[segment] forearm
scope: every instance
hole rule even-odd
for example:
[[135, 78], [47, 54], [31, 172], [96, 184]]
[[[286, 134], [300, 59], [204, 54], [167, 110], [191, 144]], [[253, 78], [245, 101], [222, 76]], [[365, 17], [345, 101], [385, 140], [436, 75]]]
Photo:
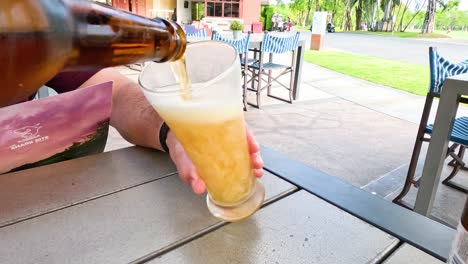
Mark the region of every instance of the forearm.
[[159, 141], [159, 130], [163, 121], [154, 109], [146, 99], [138, 84], [132, 81], [114, 69], [104, 69], [95, 75], [82, 85], [84, 87], [108, 81], [113, 81], [113, 101], [111, 118], [110, 122], [126, 140], [133, 144], [162, 150]]

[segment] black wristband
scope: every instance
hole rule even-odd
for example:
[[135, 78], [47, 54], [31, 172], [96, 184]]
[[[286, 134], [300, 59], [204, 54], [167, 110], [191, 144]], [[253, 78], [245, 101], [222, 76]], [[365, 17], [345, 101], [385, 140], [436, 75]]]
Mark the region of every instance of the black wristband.
[[169, 153], [169, 149], [166, 143], [167, 135], [170, 129], [165, 122], [163, 122], [160, 129], [159, 134], [159, 138], [160, 144], [164, 151], [168, 153]]

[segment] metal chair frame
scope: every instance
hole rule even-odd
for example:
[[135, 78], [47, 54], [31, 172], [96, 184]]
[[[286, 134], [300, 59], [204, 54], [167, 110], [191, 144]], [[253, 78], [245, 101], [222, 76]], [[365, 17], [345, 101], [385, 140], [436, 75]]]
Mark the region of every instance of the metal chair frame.
[[[261, 105], [261, 92], [267, 88], [267, 96], [271, 97], [275, 99], [289, 103], [293, 103], [293, 89], [295, 80], [294, 79], [295, 72], [297, 43], [299, 35], [298, 33], [293, 36], [288, 37], [292, 43], [293, 48], [283, 52], [275, 52], [265, 47], [265, 41], [263, 41], [259, 51], [257, 50], [253, 52], [260, 53], [258, 62], [248, 65], [248, 72], [247, 76], [250, 78], [245, 83], [251, 83], [251, 86], [246, 89], [256, 93], [256, 104], [247, 101], [248, 104], [259, 109]], [[269, 64], [273, 63], [273, 54], [282, 54], [288, 52], [288, 51], [292, 53], [292, 60], [291, 66], [275, 64], [276, 68], [269, 68], [265, 69], [264, 59], [265, 53], [269, 53], [269, 57], [268, 62]], [[273, 83], [277, 83], [282, 87], [288, 90], [289, 98], [284, 98], [277, 96], [272, 93], [272, 87]], [[281, 82], [279, 78], [290, 73], [290, 80], [289, 87]], [[272, 74], [275, 69], [283, 69], [278, 75], [274, 76]], [[262, 86], [262, 81], [266, 82], [266, 86]], [[254, 65], [258, 63], [258, 67]]]
[[[432, 104], [435, 98], [440, 98], [440, 92], [431, 91], [434, 89], [434, 75], [431, 73], [431, 86], [427, 95], [416, 138], [412, 154], [406, 179], [402, 190], [393, 200], [393, 202], [407, 208], [413, 210], [412, 206], [402, 200], [408, 193], [412, 186], [418, 188], [420, 179], [415, 180], [415, 174], [419, 156], [424, 142], [430, 142], [430, 135], [426, 133], [426, 128], [427, 126]], [[446, 158], [450, 156], [452, 159], [448, 164], [453, 167], [451, 173], [442, 182], [443, 184], [468, 194], [466, 189], [451, 180], [455, 177], [460, 170], [468, 170], [463, 160], [465, 152], [467, 146], [459, 143], [453, 143], [447, 148]], [[430, 52], [431, 68], [435, 68], [433, 57], [437, 53], [435, 47], [430, 47], [429, 52]], [[468, 104], [468, 98], [460, 97], [459, 102]]]
[[243, 83], [242, 87], [243, 91], [243, 97], [244, 111], [247, 111], [247, 69], [246, 65], [248, 65], [248, 59], [249, 45], [251, 34], [250, 30], [244, 37], [238, 40], [230, 39], [214, 31], [211, 38], [213, 40], [222, 41], [231, 44], [238, 52], [241, 64], [241, 71], [243, 79]]

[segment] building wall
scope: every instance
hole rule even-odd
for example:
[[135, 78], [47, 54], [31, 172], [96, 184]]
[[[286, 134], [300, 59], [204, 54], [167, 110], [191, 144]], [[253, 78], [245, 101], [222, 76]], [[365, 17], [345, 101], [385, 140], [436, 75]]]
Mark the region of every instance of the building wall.
[[[131, 1], [133, 6], [133, 12], [142, 15], [152, 18], [157, 17], [166, 18], [170, 19], [174, 9], [176, 6], [176, 0], [112, 0], [112, 5], [118, 8], [128, 11], [128, 1]], [[109, 0], [98, 0], [101, 1], [111, 1]], [[141, 5], [137, 7], [137, 3]]]
[[[192, 1], [188, 0], [177, 0], [177, 21], [180, 23], [187, 23], [192, 21], [192, 16], [191, 11], [192, 5]], [[184, 6], [184, 2], [186, 2], [188, 3], [188, 7], [186, 9]]]
[[261, 0], [244, 0], [243, 3], [242, 18], [244, 22], [244, 27], [246, 30], [250, 30], [252, 22], [259, 22], [260, 20], [261, 6]]
[[148, 16], [153, 18], [156, 17], [171, 19], [171, 18], [173, 11], [176, 7], [176, 1], [178, 0], [147, 0], [147, 6], [149, 1], [150, 3], [151, 1], [151, 7], [152, 8], [148, 9]]

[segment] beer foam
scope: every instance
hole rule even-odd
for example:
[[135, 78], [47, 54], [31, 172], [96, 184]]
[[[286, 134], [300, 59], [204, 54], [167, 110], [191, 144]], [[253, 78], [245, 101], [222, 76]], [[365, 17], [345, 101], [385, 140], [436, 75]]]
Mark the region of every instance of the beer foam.
[[230, 106], [224, 104], [218, 103], [194, 102], [190, 102], [186, 101], [188, 102], [183, 102], [184, 106], [182, 108], [176, 104], [169, 104], [159, 105], [154, 108], [158, 110], [158, 113], [162, 115], [163, 119], [176, 120], [187, 122], [194, 122], [207, 123], [205, 122], [215, 123], [238, 118], [243, 118], [243, 114], [242, 105], [236, 106], [231, 104]]

